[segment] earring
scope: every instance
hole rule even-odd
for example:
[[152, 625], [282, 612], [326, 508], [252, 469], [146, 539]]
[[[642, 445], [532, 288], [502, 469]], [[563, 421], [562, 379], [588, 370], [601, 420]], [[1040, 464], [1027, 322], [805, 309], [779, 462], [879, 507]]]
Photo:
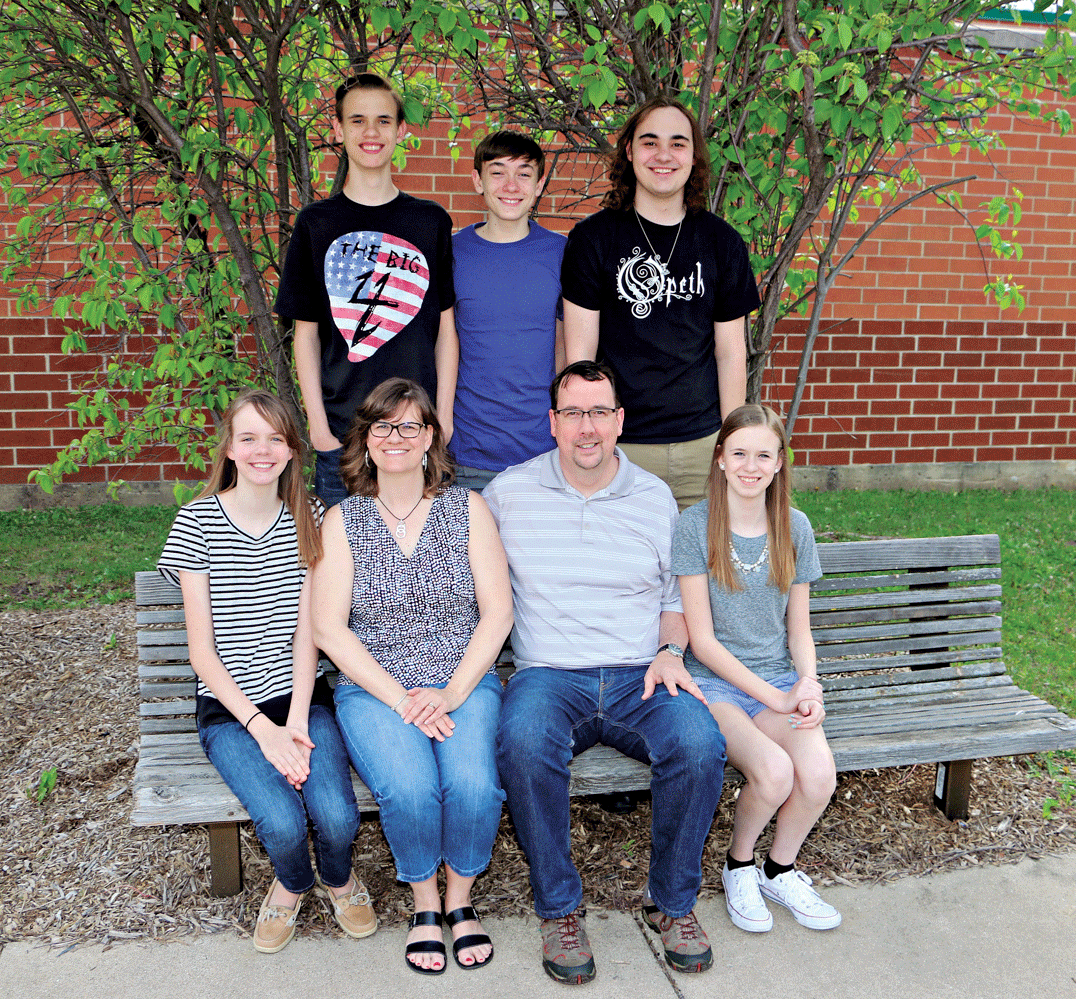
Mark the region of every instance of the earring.
[[367, 468], [371, 467], [370, 466], [369, 451], [368, 450], [365, 452], [364, 463]]
[[424, 452], [422, 460], [422, 467], [424, 471], [427, 469], [428, 463], [428, 453]]
[[725, 470], [725, 466], [723, 463], [719, 463], [719, 469], [723, 471]]

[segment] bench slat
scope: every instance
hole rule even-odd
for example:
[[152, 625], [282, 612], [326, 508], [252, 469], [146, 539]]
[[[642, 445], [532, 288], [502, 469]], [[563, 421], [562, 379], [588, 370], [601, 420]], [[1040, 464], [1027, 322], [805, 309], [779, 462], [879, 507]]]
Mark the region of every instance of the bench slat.
[[854, 685], [829, 683], [823, 680], [826, 710], [844, 711], [846, 704], [853, 702], [875, 702], [881, 695], [907, 698], [921, 696], [944, 698], [948, 690], [976, 690], [994, 687], [1012, 686], [1012, 680], [1005, 672], [990, 675], [968, 676], [952, 675], [948, 681], [943, 677], [933, 676], [929, 682], [917, 683], [915, 674], [910, 673], [899, 678], [907, 683], [896, 684], [893, 676], [871, 676], [854, 678], [864, 681], [876, 681], [869, 683], [865, 682]]
[[167, 661], [189, 662], [189, 651], [185, 642], [182, 644], [147, 647], [143, 646], [138, 648], [138, 661], [158, 662]]
[[822, 611], [811, 614], [812, 629], [816, 628], [847, 626], [862, 623], [889, 621], [893, 622], [932, 619], [949, 620], [968, 617], [987, 615], [996, 616], [1000, 614], [1001, 604], [999, 600], [988, 599], [956, 603], [938, 602], [935, 594], [929, 603], [895, 603], [873, 599], [869, 596], [857, 597], [858, 606], [829, 611]]
[[1076, 745], [1076, 721], [1063, 715], [1055, 715], [1041, 719], [1011, 720], [1001, 729], [993, 722], [965, 729], [947, 730], [943, 732], [919, 732], [875, 734], [833, 740], [831, 746], [839, 770], [843, 771], [998, 756], [1005, 756], [1054, 750]]
[[907, 539], [824, 543], [818, 546], [823, 572], [827, 574], [849, 572], [891, 571], [895, 569], [920, 569], [931, 567], [973, 566], [1000, 563], [1000, 543], [997, 535], [971, 535], [939, 538]]
[[181, 606], [160, 610], [139, 610], [136, 615], [136, 624], [140, 627], [156, 624], [184, 624], [184, 613]]
[[[154, 649], [161, 646], [173, 646], [187, 648], [187, 632], [185, 627], [175, 627], [169, 629], [141, 630], [137, 632], [136, 639], [140, 649]], [[180, 621], [184, 621], [181, 612]]]
[[[913, 569], [898, 573], [847, 575], [832, 573], [811, 583], [811, 596], [840, 590], [857, 591], [895, 587], [906, 588], [910, 586], [922, 587], [992, 581], [1001, 579], [1001, 568], [995, 565], [982, 567], [936, 571], [917, 571]], [[827, 545], [819, 544], [820, 559], [823, 550]], [[832, 598], [818, 597], [819, 601]], [[814, 599], [810, 606], [814, 608]]]
[[166, 581], [159, 572], [150, 570], [135, 573], [135, 588], [136, 604], [141, 607], [182, 604], [182, 598], [179, 588]]
[[968, 636], [984, 630], [1000, 633], [1001, 619], [997, 614], [972, 617], [937, 617], [923, 621], [902, 621], [891, 623], [852, 624], [836, 628], [812, 628], [816, 646], [822, 647], [828, 644], [857, 641], [863, 639], [901, 638], [920, 635], [930, 636], [930, 640], [936, 642], [939, 635], [946, 638], [946, 644], [984, 644], [978, 641], [973, 643]]
[[845, 656], [857, 657], [868, 654], [903, 652], [918, 650], [930, 650], [941, 651], [936, 648], [943, 645], [955, 647], [977, 645], [997, 645], [1001, 639], [1000, 629], [986, 632], [975, 632], [957, 635], [947, 635], [943, 633], [934, 633], [919, 637], [869, 641], [820, 643], [817, 650], [818, 660], [831, 660]]
[[918, 670], [938, 664], [965, 664], [953, 667], [966, 670], [979, 665], [993, 669], [1005, 669], [1000, 662], [1002, 655], [1000, 648], [995, 648], [947, 649], [919, 652], [888, 653], [873, 655], [856, 655], [848, 658], [818, 659], [818, 671], [820, 675], [828, 677], [834, 674], [846, 673], [853, 676], [864, 671]]
[[[921, 684], [928, 690], [949, 680], [959, 680], [965, 683], [974, 682], [981, 677], [1007, 676], [1004, 666], [998, 659], [991, 662], [917, 669], [907, 669], [903, 666], [896, 670], [886, 669], [885, 673], [871, 672], [848, 673], [845, 669], [835, 674], [820, 673], [820, 680], [829, 697], [836, 696], [847, 690], [886, 688], [902, 685]], [[864, 660], [865, 665], [884, 670], [886, 661], [891, 664], [895, 661], [891, 658], [887, 660]]]

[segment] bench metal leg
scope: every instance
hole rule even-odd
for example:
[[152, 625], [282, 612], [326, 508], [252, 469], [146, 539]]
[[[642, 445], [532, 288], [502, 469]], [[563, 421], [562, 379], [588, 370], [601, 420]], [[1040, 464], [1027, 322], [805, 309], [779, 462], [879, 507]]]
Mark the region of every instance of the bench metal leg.
[[208, 823], [210, 843], [210, 873], [211, 877], [210, 894], [215, 897], [234, 896], [242, 890], [242, 872], [240, 856], [239, 822]]
[[934, 798], [934, 802], [943, 812], [948, 819], [966, 819], [969, 814], [970, 785], [973, 760], [959, 760], [938, 763]]

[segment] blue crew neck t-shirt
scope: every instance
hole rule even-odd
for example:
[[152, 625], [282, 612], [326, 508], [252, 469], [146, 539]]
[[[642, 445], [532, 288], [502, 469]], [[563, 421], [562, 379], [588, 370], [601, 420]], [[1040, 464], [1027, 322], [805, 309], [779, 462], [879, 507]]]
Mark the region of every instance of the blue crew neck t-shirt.
[[512, 243], [494, 243], [481, 237], [472, 224], [453, 236], [454, 279], [456, 298], [455, 318], [460, 344], [460, 359], [454, 410], [453, 454], [460, 465], [498, 472], [551, 450], [555, 444], [549, 427], [549, 386], [555, 374], [554, 345], [560, 298], [560, 273], [566, 238], [531, 221], [529, 235]]

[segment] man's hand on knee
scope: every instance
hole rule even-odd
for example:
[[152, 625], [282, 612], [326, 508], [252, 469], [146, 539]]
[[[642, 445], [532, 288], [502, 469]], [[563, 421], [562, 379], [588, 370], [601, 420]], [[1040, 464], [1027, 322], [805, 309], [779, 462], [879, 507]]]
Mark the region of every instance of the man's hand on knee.
[[671, 696], [677, 696], [680, 688], [703, 703], [708, 704], [694, 679], [687, 670], [681, 659], [664, 651], [658, 653], [644, 676], [644, 689], [641, 700], [646, 700], [653, 694], [658, 684], [664, 684]]

